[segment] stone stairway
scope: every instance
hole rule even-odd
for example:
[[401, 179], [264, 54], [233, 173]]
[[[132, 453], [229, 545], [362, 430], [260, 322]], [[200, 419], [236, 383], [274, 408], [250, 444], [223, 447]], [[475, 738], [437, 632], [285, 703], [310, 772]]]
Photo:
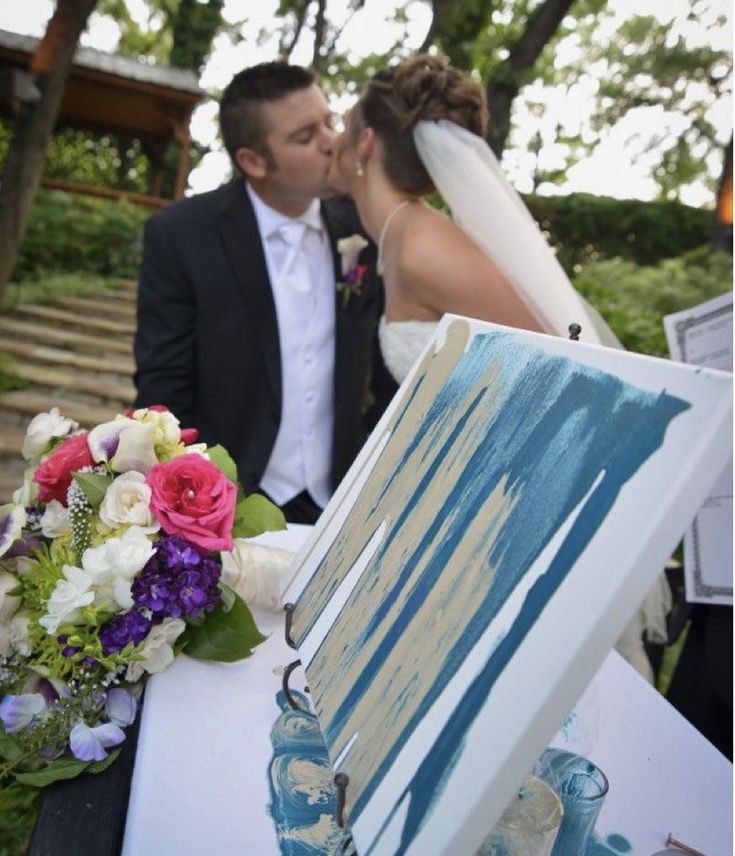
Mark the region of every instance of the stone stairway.
[[132, 381], [134, 367], [132, 347], [135, 324], [136, 282], [125, 281], [118, 290], [102, 290], [84, 297], [61, 296], [47, 304], [17, 305], [0, 316], [0, 350], [12, 355], [15, 362], [15, 373], [29, 382], [27, 388], [0, 394], [0, 503], [8, 502], [13, 491], [21, 484], [24, 465], [20, 452], [27, 424], [34, 415], [55, 406], [65, 415], [76, 420], [83, 428], [107, 421], [131, 406], [135, 393]]

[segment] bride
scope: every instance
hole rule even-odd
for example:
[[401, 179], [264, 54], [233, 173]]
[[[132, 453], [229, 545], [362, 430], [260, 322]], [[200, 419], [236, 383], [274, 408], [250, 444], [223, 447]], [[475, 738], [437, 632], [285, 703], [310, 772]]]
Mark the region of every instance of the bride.
[[[397, 382], [402, 383], [444, 312], [567, 337], [571, 322], [581, 325], [583, 342], [622, 347], [598, 314], [575, 291], [517, 193], [509, 186], [483, 137], [487, 116], [483, 91], [477, 83], [436, 56], [420, 55], [376, 74], [346, 118], [345, 129], [335, 143], [329, 182], [354, 200], [364, 227], [378, 246], [378, 273], [384, 277], [385, 313], [380, 322], [379, 339], [384, 362]], [[644, 629], [655, 641], [664, 641], [671, 594], [662, 574], [617, 644], [618, 650], [651, 682], [653, 674], [641, 641]], [[437, 189], [452, 210], [453, 220], [421, 201]]]
[[[329, 182], [354, 200], [364, 227], [378, 246], [378, 271], [384, 278], [386, 311], [379, 330], [381, 350], [386, 364], [398, 383], [403, 380], [443, 313], [448, 312], [530, 330], [567, 335], [570, 322], [581, 323], [586, 341], [600, 342], [591, 318], [517, 195], [507, 183], [483, 138], [487, 117], [483, 90], [476, 82], [433, 55], [418, 55], [399, 65], [376, 73], [346, 119], [345, 129], [336, 142]], [[454, 221], [421, 200], [438, 189], [452, 210]]]

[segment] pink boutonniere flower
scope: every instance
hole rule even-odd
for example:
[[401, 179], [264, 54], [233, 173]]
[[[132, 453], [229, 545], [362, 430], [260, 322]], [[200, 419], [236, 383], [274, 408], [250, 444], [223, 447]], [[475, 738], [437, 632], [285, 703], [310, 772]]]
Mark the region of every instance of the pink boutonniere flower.
[[364, 276], [367, 271], [367, 265], [357, 263], [361, 251], [368, 246], [368, 242], [362, 235], [354, 234], [346, 238], [340, 239], [337, 244], [337, 249], [341, 257], [341, 272], [344, 279], [336, 284], [337, 290], [342, 292], [343, 298], [343, 307], [346, 307], [352, 294], [360, 295]]

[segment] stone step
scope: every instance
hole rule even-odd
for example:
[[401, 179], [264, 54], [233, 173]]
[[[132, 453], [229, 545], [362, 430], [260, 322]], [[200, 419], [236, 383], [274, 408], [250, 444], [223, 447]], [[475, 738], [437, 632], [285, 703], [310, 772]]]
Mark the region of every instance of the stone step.
[[98, 353], [113, 352], [128, 355], [132, 355], [132, 340], [124, 340], [120, 338], [94, 336], [73, 331], [69, 331], [36, 323], [22, 321], [16, 318], [0, 317], [0, 334], [5, 333], [17, 337], [39, 340], [45, 344], [66, 346], [88, 352]]
[[3, 461], [0, 473], [0, 505], [11, 502], [14, 491], [22, 485], [25, 466], [25, 462], [21, 457], [7, 461]]
[[77, 297], [73, 296], [61, 297], [54, 299], [54, 305], [86, 314], [92, 314], [98, 317], [114, 316], [119, 318], [136, 319], [136, 307], [134, 303], [128, 303], [115, 298], [109, 298], [105, 293], [101, 292], [88, 297]]
[[134, 361], [123, 356], [118, 356], [107, 358], [78, 353], [71, 351], [49, 347], [31, 342], [27, 342], [5, 336], [0, 335], [0, 350], [13, 356], [61, 366], [66, 366], [70, 369], [80, 369], [109, 374], [131, 377], [135, 369]]
[[101, 332], [124, 336], [133, 336], [136, 328], [135, 322], [116, 320], [104, 317], [96, 317], [71, 310], [46, 305], [34, 304], [19, 304], [14, 307], [12, 314], [34, 320], [40, 320], [64, 326], [79, 327], [94, 333]]
[[31, 418], [38, 413], [48, 411], [54, 406], [59, 408], [61, 414], [77, 421], [84, 427], [91, 427], [97, 424], [110, 421], [122, 410], [119, 406], [105, 405], [93, 406], [76, 402], [60, 394], [54, 394], [46, 395], [26, 390], [6, 392], [0, 395], [0, 407]]
[[[21, 457], [21, 452], [26, 430], [13, 426], [0, 425], [0, 453], [5, 455]], [[1, 462], [0, 469], [4, 466], [5, 462]]]
[[45, 386], [57, 389], [84, 393], [98, 397], [103, 400], [118, 402], [122, 405], [131, 405], [135, 397], [135, 389], [132, 383], [114, 382], [56, 368], [51, 368], [23, 363], [16, 363], [13, 370], [14, 374], [38, 386]]

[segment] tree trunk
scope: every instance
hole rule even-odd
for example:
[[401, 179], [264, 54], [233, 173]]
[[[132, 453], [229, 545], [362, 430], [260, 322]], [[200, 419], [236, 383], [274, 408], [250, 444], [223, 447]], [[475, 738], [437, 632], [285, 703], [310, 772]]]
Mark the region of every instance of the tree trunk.
[[714, 251], [722, 251], [733, 252], [733, 139], [732, 134], [730, 140], [725, 150], [723, 168], [717, 195], [717, 201], [714, 216], [712, 247]]
[[44, 158], [60, 108], [76, 45], [97, 0], [58, 0], [54, 13], [31, 61], [29, 69], [41, 94], [40, 100], [34, 103], [22, 103], [16, 117], [13, 136], [5, 163], [0, 193], [0, 306], [8, 282], [13, 271], [32, 205], [40, 183]]
[[498, 68], [489, 82], [486, 90], [490, 119], [487, 138], [490, 146], [500, 160], [510, 131], [511, 105], [520, 90], [522, 75], [534, 65], [545, 46], [555, 33], [574, 0], [545, 0], [529, 18], [525, 30], [504, 61]]

